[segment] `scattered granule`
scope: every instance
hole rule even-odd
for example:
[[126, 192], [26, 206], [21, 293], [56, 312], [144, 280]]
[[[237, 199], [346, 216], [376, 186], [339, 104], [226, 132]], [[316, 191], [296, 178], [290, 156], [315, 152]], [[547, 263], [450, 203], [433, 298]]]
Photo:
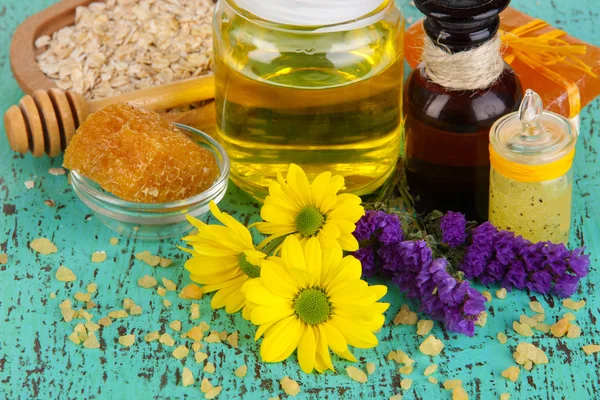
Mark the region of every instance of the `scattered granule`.
[[193, 327], [187, 332], [187, 336], [188, 338], [194, 340], [192, 341], [198, 342], [203, 338], [204, 334], [202, 330], [198, 327]]
[[411, 388], [412, 384], [412, 379], [406, 378], [401, 380], [400, 385], [403, 390], [408, 390]]
[[434, 373], [438, 369], [438, 365], [436, 364], [431, 364], [425, 369], [424, 374], [426, 376], [428, 376]]
[[91, 283], [87, 285], [86, 289], [88, 293], [95, 293], [97, 290], [97, 284], [93, 283]]
[[452, 399], [453, 400], [469, 400], [469, 397], [467, 393], [463, 387], [458, 387], [453, 390]]
[[158, 331], [154, 331], [149, 333], [144, 336], [144, 340], [147, 342], [152, 342], [159, 339], [160, 337], [160, 335]]
[[58, 280], [62, 282], [71, 282], [76, 280], [76, 277], [74, 273], [68, 268], [63, 265], [61, 265], [58, 269], [55, 276], [56, 276], [57, 280]]
[[95, 333], [91, 333], [88, 337], [84, 342], [83, 345], [85, 348], [92, 349], [96, 349], [100, 348], [100, 345], [97, 338], [96, 339]]
[[108, 317], [104, 317], [99, 320], [98, 319], [98, 324], [105, 327], [109, 326], [113, 323], [112, 322], [111, 318], [107, 316]]
[[402, 400], [402, 395], [398, 394], [392, 396], [388, 399], [391, 400]]
[[56, 298], [56, 294], [55, 292], [51, 292], [50, 294], [50, 298], [52, 299]]
[[529, 303], [529, 305], [531, 310], [536, 313], [543, 314], [545, 313], [544, 309], [540, 303], [536, 301], [533, 301]]
[[565, 336], [568, 331], [569, 326], [569, 322], [563, 318], [564, 319], [561, 319], [550, 327], [550, 331], [552, 335], [559, 338]]
[[135, 335], [133, 334], [128, 335], [120, 336], [118, 340], [121, 345], [125, 347], [128, 347], [132, 345], [135, 341]]
[[531, 318], [534, 320], [538, 322], [543, 322], [545, 319], [545, 314], [536, 314]]
[[79, 338], [79, 336], [77, 332], [72, 332], [68, 337], [68, 339], [74, 343], [74, 344], [79, 345], [81, 342]]
[[165, 307], [169, 307], [173, 304], [172, 303], [170, 300], [166, 299], [163, 300], [163, 304]]
[[429, 378], [428, 376], [428, 381], [433, 384], [438, 384], [439, 382], [440, 381], [436, 378], [431, 376]]
[[166, 293], [166, 289], [163, 287], [158, 287], [157, 290], [157, 294], [162, 297], [164, 297]]
[[482, 291], [481, 294], [485, 297], [487, 302], [493, 301], [492, 300], [492, 294], [488, 291]]
[[525, 315], [521, 315], [520, 318], [520, 323], [523, 324], [524, 324], [532, 328], [536, 326], [538, 322], [538, 321]]
[[519, 376], [520, 370], [520, 368], [515, 366], [510, 366], [502, 372], [502, 376], [507, 379], [511, 380], [512, 382], [516, 382]]
[[132, 306], [136, 305], [135, 304], [135, 303], [132, 299], [128, 298], [125, 298], [123, 301], [123, 308], [126, 310], [130, 310]]
[[159, 342], [165, 345], [170, 347], [174, 346], [175, 342], [173, 338], [167, 333], [164, 333], [160, 336], [159, 341]]
[[153, 255], [149, 254], [151, 255], [146, 256], [142, 261], [143, 261], [147, 264], [152, 267], [155, 267], [159, 265], [161, 259], [159, 256]]
[[172, 263], [174, 261], [170, 260], [172, 259], [160, 258], [160, 262], [159, 263], [160, 267], [165, 268], [169, 267]]
[[114, 310], [110, 312], [109, 312], [108, 316], [111, 318], [116, 319], [129, 317], [127, 311], [123, 310]]
[[419, 350], [424, 354], [432, 356], [437, 356], [441, 352], [445, 345], [438, 339], [434, 336], [430, 334], [425, 340], [419, 347]]
[[220, 340], [222, 341], [226, 341], [228, 335], [226, 331], [223, 331], [218, 333], [219, 335]]
[[141, 315], [143, 312], [142, 306], [135, 304], [131, 307], [130, 311], [130, 315]]
[[226, 341], [234, 348], [238, 348], [238, 345], [239, 335], [238, 331], [236, 331], [231, 334], [227, 336]]
[[376, 365], [374, 363], [370, 362], [366, 363], [366, 370], [368, 375], [370, 375], [374, 373], [376, 368]]
[[179, 359], [185, 358], [189, 354], [189, 350], [186, 346], [182, 345], [182, 346], [177, 347], [173, 352], [172, 354], [174, 358]]
[[204, 345], [201, 343], [196, 342], [192, 343], [192, 350], [195, 352], [197, 352], [204, 348]]
[[391, 351], [388, 355], [388, 360], [393, 360], [400, 364], [400, 363], [409, 364], [413, 364], [406, 362], [411, 359], [408, 355], [401, 350], [397, 350], [399, 351]]
[[524, 366], [524, 369], [528, 371], [531, 371], [533, 367], [533, 364], [531, 360], [527, 360]]
[[67, 299], [62, 302], [59, 306], [60, 310], [65, 322], [70, 322], [76, 316], [77, 312], [77, 311], [73, 310], [71, 300]]
[[88, 293], [77, 292], [74, 297], [75, 299], [76, 300], [82, 302], [87, 302], [91, 300], [91, 295]]
[[86, 307], [89, 311], [90, 310], [96, 307], [97, 306], [97, 302], [96, 304], [95, 302], [90, 300], [86, 303]]
[[200, 305], [196, 303], [192, 303], [191, 306], [190, 313], [191, 315], [190, 316], [191, 320], [195, 320], [200, 318]]
[[349, 377], [353, 380], [360, 383], [366, 383], [367, 381], [367, 374], [363, 371], [360, 369], [354, 366], [348, 366], [347, 368], [346, 366], [346, 371]]
[[405, 365], [399, 369], [399, 371], [401, 374], [408, 375], [412, 373], [413, 371], [413, 366], [409, 365]]
[[520, 323], [514, 320], [513, 324], [513, 328], [515, 332], [523, 336], [529, 337], [533, 336], [533, 332], [529, 326], [525, 324]]
[[220, 343], [221, 341], [220, 337], [218, 332], [213, 330], [208, 337], [205, 338], [204, 341], [210, 343]]
[[182, 377], [182, 383], [184, 387], [191, 386], [194, 382], [194, 378], [192, 372], [189, 368], [185, 367], [183, 368]]
[[79, 318], [82, 318], [86, 320], [86, 321], [90, 321], [93, 317], [93, 315], [84, 310], [80, 310], [79, 313], [80, 314]]
[[526, 356], [523, 355], [517, 351], [513, 352], [513, 357], [516, 363], [520, 365], [522, 365], [526, 364], [527, 361], [529, 361]]
[[101, 263], [105, 261], [107, 257], [106, 258], [106, 253], [103, 251], [97, 251], [99, 252], [94, 252], [91, 257], [91, 261], [94, 263]]
[[0, 264], [6, 264], [8, 262], [8, 258], [7, 254], [1, 253], [0, 254]]
[[201, 330], [205, 332], [209, 330], [210, 330], [210, 325], [204, 321], [201, 321], [199, 325], [198, 325]]
[[245, 377], [246, 376], [248, 367], [245, 365], [244, 365], [237, 368], [234, 373], [236, 377], [241, 378]]
[[407, 356], [404, 360], [405, 365], [408, 365], [409, 366], [414, 364], [415, 360], [412, 359]]
[[582, 346], [583, 351], [588, 355], [589, 355], [600, 352], [600, 345], [591, 344], [593, 345], [588, 345]]
[[31, 180], [29, 180], [24, 182], [25, 187], [29, 190], [35, 187], [35, 181]]
[[66, 170], [63, 168], [49, 168], [48, 172], [52, 175], [57, 176], [64, 175], [66, 174]]
[[413, 325], [417, 324], [418, 317], [416, 313], [411, 311], [407, 304], [402, 305], [400, 310], [395, 317], [393, 321], [394, 325]]
[[496, 291], [496, 297], [500, 299], [505, 299], [507, 295], [507, 290], [505, 288], [499, 289], [501, 290]]
[[455, 388], [462, 387], [462, 380], [446, 380], [443, 385], [445, 390], [454, 390]]
[[424, 336], [430, 333], [435, 323], [431, 320], [419, 320], [417, 323], [417, 335]]
[[572, 310], [577, 311], [584, 307], [586, 305], [586, 301], [585, 300], [581, 300], [577, 302], [569, 298], [562, 301], [563, 306], [567, 308]]
[[487, 322], [488, 314], [485, 310], [478, 315], [476, 322], [475, 320], [475, 324], [482, 327], [484, 327], [485, 326]]
[[505, 344], [507, 341], [507, 337], [505, 333], [504, 332], [500, 332], [497, 334], [497, 338], [498, 340], [501, 344]]
[[538, 323], [535, 328], [535, 329], [540, 331], [544, 333], [548, 333], [550, 330], [550, 325], [542, 323]]
[[85, 324], [85, 328], [89, 331], [87, 332], [92, 332], [96, 331], [100, 329], [100, 325], [92, 321], [87, 321]]
[[174, 282], [168, 279], [163, 277], [162, 280], [163, 284], [167, 290], [172, 291], [176, 291], [177, 289], [177, 287]]
[[141, 261], [142, 260], [147, 256], [152, 254], [148, 251], [144, 251], [142, 252], [136, 253], [135, 256], [136, 259]]
[[117, 245], [119, 243], [119, 239], [115, 237], [111, 237], [113, 238], [110, 238], [109, 243], [113, 246]]
[[578, 338], [581, 336], [581, 329], [578, 325], [572, 324], [570, 324], [567, 334], [567, 338], [571, 339]]
[[179, 298], [186, 300], [200, 300], [202, 296], [203, 292], [201, 288], [197, 285], [192, 283], [183, 288], [179, 294]]
[[180, 331], [182, 327], [182, 325], [180, 321], [178, 320], [173, 320], [169, 325], [170, 328], [176, 331]]
[[209, 380], [206, 378], [204, 378], [201, 382], [201, 391], [204, 393], [208, 392], [208, 391], [213, 389], [213, 387]]
[[500, 396], [500, 400], [510, 400], [511, 395], [508, 393], [502, 393]]
[[54, 200], [50, 199], [46, 200], [45, 199], [44, 204], [47, 205], [49, 207], [55, 207], [56, 204]]
[[222, 389], [221, 385], [216, 387], [212, 388], [212, 389], [205, 393], [205, 398], [208, 399], [213, 399], [219, 395]]
[[215, 367], [213, 363], [207, 362], [204, 368], [203, 369], [204, 372], [210, 373], [214, 373], [215, 371]]
[[81, 341], [85, 341], [89, 335], [88, 335], [86, 327], [82, 323], [78, 323], [74, 328], [73, 330], [78, 336], [80, 340]]
[[[300, 391], [300, 387], [298, 383], [294, 380], [290, 379], [287, 375], [280, 381], [280, 384], [285, 393], [291, 396], [295, 397]], [[365, 376], [365, 382], [366, 380], [366, 374]]]
[[534, 345], [526, 342], [520, 342], [517, 346], [516, 351], [518, 352], [537, 365], [542, 364], [547, 364], [549, 361], [545, 353], [540, 349]]
[[208, 356], [206, 353], [202, 352], [196, 352], [194, 356], [195, 358], [196, 363], [200, 363], [206, 360]]
[[139, 279], [138, 280], [138, 284], [139, 286], [147, 289], [155, 287], [157, 284], [157, 282], [155, 278], [148, 275], [145, 275], [145, 276]]
[[572, 313], [569, 312], [569, 313], [564, 314], [563, 318], [567, 321], [570, 322], [576, 320], [576, 316]]

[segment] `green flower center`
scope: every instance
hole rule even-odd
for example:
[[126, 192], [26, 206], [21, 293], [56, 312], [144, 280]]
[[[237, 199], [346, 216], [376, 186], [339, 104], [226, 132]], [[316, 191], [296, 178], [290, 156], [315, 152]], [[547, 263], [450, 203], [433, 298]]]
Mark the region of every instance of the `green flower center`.
[[252, 278], [256, 278], [260, 277], [260, 267], [253, 264], [247, 260], [246, 256], [243, 253], [239, 255], [238, 260], [239, 265], [242, 272], [246, 274], [248, 277]]
[[316, 287], [314, 288], [305, 289], [299, 293], [294, 302], [294, 309], [299, 319], [303, 322], [310, 325], [315, 325], [323, 323], [327, 321], [331, 314], [331, 305], [325, 292], [321, 289]]
[[299, 232], [305, 236], [314, 236], [321, 228], [324, 224], [325, 220], [325, 216], [315, 207], [311, 206], [306, 206], [299, 212], [296, 218], [296, 228]]

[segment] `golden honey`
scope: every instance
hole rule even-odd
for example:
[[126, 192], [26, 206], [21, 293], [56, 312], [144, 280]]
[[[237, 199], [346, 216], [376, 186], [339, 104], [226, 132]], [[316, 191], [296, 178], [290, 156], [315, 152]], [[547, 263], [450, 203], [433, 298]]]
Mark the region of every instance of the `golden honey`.
[[293, 25], [271, 22], [249, 13], [230, 0], [221, 2], [215, 13], [215, 62], [217, 121], [218, 132], [231, 160], [231, 177], [236, 184], [256, 198], [264, 200], [270, 184], [293, 163], [301, 165], [311, 179], [323, 171], [345, 176], [347, 191], [357, 194], [369, 193], [379, 187], [395, 168], [400, 150], [401, 111], [403, 68], [403, 16], [392, 1], [379, 1], [371, 12], [349, 22], [316, 26]]

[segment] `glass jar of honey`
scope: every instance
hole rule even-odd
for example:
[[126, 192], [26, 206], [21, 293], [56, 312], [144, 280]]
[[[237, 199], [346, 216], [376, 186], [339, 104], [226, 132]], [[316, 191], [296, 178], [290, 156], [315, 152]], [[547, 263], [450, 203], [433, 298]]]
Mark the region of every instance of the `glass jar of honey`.
[[555, 113], [543, 111], [542, 101], [537, 93], [528, 89], [519, 112], [510, 114], [497, 121], [491, 129], [490, 138], [490, 157], [491, 163], [489, 219], [498, 228], [512, 231], [533, 242], [548, 241], [556, 243], [566, 243], [569, 239], [571, 220], [572, 196], [572, 167], [578, 133], [570, 121]]
[[231, 176], [234, 183], [260, 201], [267, 195], [269, 184], [277, 180], [277, 173], [285, 173], [290, 163], [301, 165], [311, 180], [325, 170], [345, 177], [346, 189], [349, 193], [365, 194], [377, 189], [395, 169], [399, 155], [402, 112], [404, 18], [393, 0], [353, 0], [349, 5], [347, 0], [324, 0], [317, 2], [297, 0], [221, 0], [216, 7], [214, 25], [214, 69], [216, 84], [217, 127], [220, 139], [231, 159]]

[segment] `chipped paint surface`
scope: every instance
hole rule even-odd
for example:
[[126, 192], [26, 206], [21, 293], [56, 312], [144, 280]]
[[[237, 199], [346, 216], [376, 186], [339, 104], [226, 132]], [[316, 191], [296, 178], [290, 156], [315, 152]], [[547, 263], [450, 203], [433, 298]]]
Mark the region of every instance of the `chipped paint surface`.
[[[598, 355], [586, 356], [580, 346], [600, 342], [600, 301], [595, 284], [600, 278], [600, 212], [594, 200], [600, 195], [600, 165], [597, 161], [600, 147], [600, 102], [596, 101], [582, 113], [582, 132], [575, 164], [574, 226], [571, 245], [585, 244], [592, 255], [593, 270], [574, 299], [587, 299], [587, 306], [575, 313], [583, 333], [581, 338], [560, 340], [536, 333], [532, 342], [544, 350], [551, 360], [548, 365], [534, 367], [532, 372], [523, 371], [515, 384], [501, 377], [501, 371], [514, 364], [512, 353], [520, 339], [510, 327], [520, 314], [530, 313], [528, 302], [538, 300], [547, 311], [546, 322], [553, 323], [567, 311], [558, 299], [510, 292], [506, 300], [490, 302], [488, 324], [473, 339], [446, 333], [437, 323], [431, 333], [443, 341], [446, 348], [433, 360], [440, 368], [432, 375], [440, 380], [439, 384], [430, 384], [422, 372], [433, 361], [417, 351], [421, 340], [414, 326], [392, 326], [391, 321], [405, 299], [393, 287], [385, 299], [393, 304], [387, 314], [387, 323], [379, 335], [381, 343], [377, 350], [356, 350], [360, 362], [354, 365], [364, 370], [368, 361], [377, 366], [365, 385], [354, 382], [346, 376], [345, 369], [349, 364], [336, 359], [334, 363], [339, 372], [308, 376], [301, 373], [296, 363], [270, 364], [257, 363], [258, 346], [252, 339], [254, 331], [239, 315], [232, 316], [210, 310], [208, 295], [201, 300], [201, 318], [217, 330], [240, 331], [239, 348], [235, 349], [226, 344], [210, 343], [203, 350], [217, 369], [212, 375], [202, 372], [204, 364], [195, 364], [192, 353], [183, 361], [172, 357], [173, 348], [143, 341], [144, 334], [154, 331], [171, 333], [178, 346], [182, 342], [168, 324], [176, 319], [182, 321], [184, 331], [192, 326], [189, 316], [189, 302], [183, 302], [171, 291], [165, 296], [174, 303], [167, 309], [154, 291], [140, 288], [136, 280], [147, 274], [170, 279], [180, 288], [191, 282], [183, 268], [183, 254], [175, 248], [176, 241], [145, 243], [122, 239], [117, 246], [110, 245], [111, 231], [105, 228], [75, 196], [67, 184], [66, 176], [52, 176], [47, 169], [60, 167], [62, 159], [36, 159], [11, 153], [2, 132], [0, 139], [0, 253], [8, 254], [8, 262], [0, 267], [0, 398], [17, 399], [148, 399], [203, 398], [199, 387], [202, 377], [208, 377], [214, 386], [223, 385], [221, 399], [285, 397], [278, 382], [286, 375], [302, 386], [297, 399], [382, 398], [401, 393], [399, 366], [385, 358], [391, 350], [401, 349], [416, 360], [411, 389], [403, 393], [405, 399], [451, 398], [441, 385], [447, 379], [461, 379], [471, 398], [496, 399], [506, 391], [518, 399], [593, 399], [600, 390], [597, 371]], [[59, 304], [92, 282], [97, 283], [95, 321], [112, 310], [121, 309], [123, 298], [131, 298], [144, 309], [143, 314], [113, 321], [112, 325], [96, 332], [101, 346], [100, 350], [84, 350], [67, 339], [77, 321], [60, 323]], [[595, 0], [514, 0], [515, 7], [559, 26], [585, 40], [600, 46], [600, 11]], [[49, 0], [1, 0], [0, 8], [0, 110], [5, 110], [23, 95], [10, 74], [8, 55], [10, 37], [17, 24], [27, 16], [53, 3]], [[255, 222], [258, 206], [233, 187], [221, 206], [246, 222]], [[172, 267], [155, 269], [135, 259], [134, 254], [145, 250], [175, 260]], [[27, 245], [37, 237], [47, 237], [58, 246], [58, 253], [45, 256], [33, 252]], [[61, 264], [73, 270], [77, 277], [76, 282], [64, 283], [56, 280], [53, 275]], [[195, 386], [183, 387], [180, 380], [184, 365], [191, 369], [196, 380]], [[137, 342], [128, 349], [118, 344], [119, 335], [136, 334]], [[92, 264], [89, 259], [94, 251], [106, 251], [107, 259], [103, 264]], [[234, 371], [243, 364], [249, 366], [245, 378], [236, 378]], [[499, 331], [507, 332], [509, 339], [505, 346], [494, 339]], [[402, 0], [407, 16], [416, 19], [418, 12]], [[34, 179], [35, 187], [28, 191], [23, 183]], [[417, 305], [407, 302], [414, 311]]]

